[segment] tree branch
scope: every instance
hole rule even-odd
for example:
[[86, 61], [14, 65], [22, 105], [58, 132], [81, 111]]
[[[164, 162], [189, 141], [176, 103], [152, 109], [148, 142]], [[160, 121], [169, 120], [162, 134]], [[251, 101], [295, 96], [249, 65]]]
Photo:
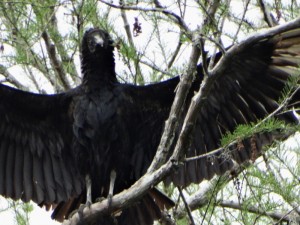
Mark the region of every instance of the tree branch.
[[[235, 164], [235, 165], [231, 170], [226, 172], [221, 176], [215, 176], [197, 191], [186, 199], [187, 204], [189, 208], [193, 211], [207, 205], [210, 200], [210, 194], [208, 194], [214, 192], [216, 196], [218, 192], [218, 191], [235, 177], [243, 171], [249, 164], [251, 163], [247, 162], [242, 165], [239, 165]], [[186, 213], [185, 212], [185, 206], [183, 205], [179, 205], [178, 209], [174, 211], [175, 218], [180, 219], [184, 217]]]
[[[66, 46], [63, 41], [62, 39], [63, 39], [58, 29], [57, 19], [55, 13], [54, 7], [51, 8], [53, 11], [52, 10], [51, 24], [51, 29], [49, 29], [49, 34], [52, 40], [55, 44], [58, 53], [59, 53], [61, 60], [63, 62], [68, 63], [67, 72], [68, 73], [69, 73], [73, 81], [77, 84], [81, 81], [78, 74], [73, 60], [72, 60], [76, 50], [75, 48], [73, 55], [70, 58], [67, 52], [66, 47]], [[63, 69], [66, 68], [63, 63], [61, 65]]]
[[189, 27], [186, 24], [182, 18], [173, 12], [165, 9], [163, 8], [149, 8], [135, 7], [119, 5], [116, 5], [103, 0], [101, 0], [99, 1], [111, 7], [126, 10], [130, 10], [148, 12], [157, 12], [162, 13], [171, 17], [173, 21], [181, 27], [185, 32], [190, 33]]
[[181, 39], [181, 35], [183, 35], [182, 31], [181, 33], [180, 31], [179, 38], [177, 45], [175, 49], [169, 62], [168, 63], [167, 67], [168, 69], [171, 68], [176, 58], [177, 57], [182, 45], [182, 41], [180, 39]]
[[13, 77], [11, 73], [10, 74], [6, 67], [0, 64], [0, 74], [1, 74], [5, 77], [5, 81], [6, 81], [12, 84], [18, 88], [24, 90], [28, 90], [28, 88], [27, 88], [23, 85], [16, 79]]
[[120, 9], [121, 13], [121, 17], [122, 17], [124, 23], [124, 27], [126, 32], [130, 47], [133, 49], [134, 49], [135, 56], [134, 60], [135, 68], [136, 73], [134, 78], [135, 82], [136, 83], [141, 84], [139, 85], [144, 84], [144, 78], [141, 72], [141, 68], [140, 67], [138, 55], [135, 47], [131, 31], [129, 23], [127, 18], [126, 11], [125, 9], [121, 8]]
[[264, 17], [264, 19], [268, 25], [269, 27], [273, 27], [277, 25], [278, 25], [278, 23], [273, 16], [266, 5], [263, 0], [259, 0], [258, 3], [260, 8], [263, 13]]
[[[202, 36], [198, 32], [193, 40], [193, 46], [186, 75], [181, 78], [174, 101], [172, 105], [168, 120], [166, 121], [160, 144], [159, 143], [158, 149], [153, 161], [147, 171], [153, 171], [161, 165], [165, 160], [167, 156], [171, 146], [173, 142], [175, 131], [178, 126], [178, 120], [181, 116], [186, 97], [191, 86], [193, 80], [196, 75], [197, 71], [197, 63], [200, 56], [205, 54], [202, 41]], [[183, 126], [182, 131], [177, 142], [174, 152], [182, 152], [183, 146], [189, 146], [190, 139], [188, 138], [193, 126], [190, 124], [184, 123]], [[211, 21], [210, 19], [216, 11], [215, 8], [216, 4], [213, 4], [209, 10], [206, 18], [204, 18], [202, 26], [200, 30], [206, 30]], [[207, 77], [205, 75], [200, 87], [205, 86]], [[171, 158], [179, 163], [179, 158]], [[187, 119], [189, 112], [186, 117]], [[180, 156], [180, 154], [177, 155]]]
[[52, 67], [53, 67], [56, 74], [59, 78], [64, 88], [68, 90], [69, 89], [72, 87], [70, 85], [66, 78], [66, 74], [65, 73], [62, 65], [60, 61], [57, 57], [55, 46], [56, 45], [51, 44], [50, 41], [48, 34], [45, 30], [42, 34], [42, 37], [44, 40], [49, 57]]
[[190, 88], [196, 72], [197, 70], [197, 63], [200, 56], [200, 50], [197, 43], [200, 39], [198, 35], [195, 40], [195, 41], [189, 61], [189, 64], [186, 75], [182, 77], [177, 89], [177, 90], [173, 104], [171, 108], [168, 120], [165, 123], [165, 127], [162, 136], [160, 144], [159, 144], [157, 152], [152, 162], [152, 163], [148, 169], [149, 172], [154, 171], [158, 168], [164, 163], [174, 139], [175, 135], [175, 131], [178, 126], [178, 120], [181, 116], [186, 97]]
[[179, 186], [178, 188], [179, 194], [181, 198], [182, 199], [184, 204], [185, 210], [187, 212], [191, 225], [195, 225], [195, 223], [192, 215], [191, 210], [182, 191], [182, 190]]
[[291, 215], [291, 213], [295, 210], [291, 210], [289, 211], [284, 213], [280, 212], [267, 212], [263, 210], [260, 210], [258, 207], [249, 205], [246, 206], [239, 203], [240, 202], [225, 200], [223, 200], [217, 203], [218, 206], [228, 208], [240, 210], [246, 210], [249, 212], [273, 218], [274, 219], [278, 222], [289, 222], [294, 221], [292, 222], [300, 223], [300, 217]]

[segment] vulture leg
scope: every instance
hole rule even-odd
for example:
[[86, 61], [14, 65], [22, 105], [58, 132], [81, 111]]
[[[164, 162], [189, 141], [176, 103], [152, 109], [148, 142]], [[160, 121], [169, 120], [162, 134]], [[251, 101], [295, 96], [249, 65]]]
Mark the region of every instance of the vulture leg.
[[71, 218], [73, 217], [73, 214], [78, 213], [79, 215], [80, 220], [84, 217], [84, 213], [83, 212], [86, 206], [90, 208], [90, 207], [92, 204], [92, 184], [91, 177], [88, 175], [85, 176], [86, 188], [86, 203], [84, 204], [80, 204], [80, 205], [76, 211], [76, 209], [70, 213], [68, 217]]
[[108, 197], [107, 197], [108, 199], [108, 203], [110, 207], [112, 201], [113, 191], [115, 183], [116, 178], [116, 174], [115, 170], [112, 170], [110, 174], [110, 183]]
[[86, 188], [87, 192], [86, 201], [86, 205], [89, 206], [92, 204], [92, 192], [91, 194], [92, 184], [91, 179], [89, 175], [86, 175], [85, 179], [86, 181]]

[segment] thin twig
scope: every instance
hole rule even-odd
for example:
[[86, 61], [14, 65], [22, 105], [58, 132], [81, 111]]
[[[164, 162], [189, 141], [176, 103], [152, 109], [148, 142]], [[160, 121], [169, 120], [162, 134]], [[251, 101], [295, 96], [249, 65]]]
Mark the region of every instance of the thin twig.
[[184, 33], [180, 32], [179, 37], [179, 39], [176, 47], [174, 52], [173, 52], [172, 56], [167, 65], [168, 69], [172, 67], [172, 66], [175, 61], [176, 57], [177, 57], [182, 45], [181, 37], [183, 34]]
[[165, 9], [163, 8], [151, 8], [135, 7], [128, 6], [118, 5], [113, 4], [106, 1], [101, 0], [99, 1], [111, 7], [120, 9], [129, 10], [139, 11], [148, 12], [159, 12], [172, 17], [174, 22], [175, 22], [184, 30], [188, 33], [190, 33], [190, 31], [188, 27], [182, 18], [173, 12]]
[[261, 10], [262, 11], [264, 16], [264, 20], [265, 20], [269, 27], [273, 27], [279, 24], [278, 23], [277, 21], [276, 21], [266, 5], [263, 0], [258, 0], [259, 6]]
[[245, 21], [245, 17], [247, 10], [248, 12], [248, 8], [250, 1], [251, 0], [247, 0], [246, 4], [244, 8], [242, 18], [241, 17], [240, 21], [238, 25], [238, 28], [234, 37], [233, 40], [235, 42], [239, 34], [240, 30], [242, 26], [242, 23], [246, 22]]
[[60, 61], [57, 56], [55, 45], [50, 43], [50, 39], [48, 34], [45, 30], [42, 34], [42, 37], [45, 43], [49, 58], [53, 68], [57, 76], [61, 82], [64, 88], [68, 90], [72, 87], [70, 85], [66, 78], [66, 74]]
[[182, 199], [185, 206], [185, 209], [189, 217], [190, 221], [192, 225], [196, 225], [195, 224], [191, 211], [187, 202], [185, 198], [181, 188], [179, 187], [176, 188], [178, 189], [181, 199]]
[[134, 79], [135, 83], [142, 84], [144, 84], [144, 80], [143, 75], [142, 75], [140, 66], [139, 61], [138, 55], [134, 44], [133, 38], [128, 20], [127, 18], [126, 11], [125, 9], [121, 7], [120, 9], [121, 13], [121, 17], [122, 17], [124, 23], [124, 27], [126, 32], [127, 37], [130, 47], [134, 50], [135, 54], [135, 56], [134, 61], [136, 74], [134, 75]]
[[247, 206], [240, 204], [237, 202], [230, 200], [223, 200], [219, 202], [218, 201], [218, 206], [228, 208], [240, 210], [245, 210], [249, 212], [265, 216], [267, 216], [276, 220], [278, 221], [276, 222], [288, 222], [293, 221], [297, 223], [300, 223], [300, 217], [295, 217], [291, 215], [290, 214], [295, 210], [293, 209], [285, 213], [277, 212], [268, 212], [260, 210], [258, 207], [254, 206], [247, 205]]
[[23, 85], [10, 73], [6, 67], [0, 64], [0, 74], [1, 74], [5, 77], [5, 81], [9, 82], [10, 83], [19, 89], [24, 90], [28, 90], [28, 88], [27, 88]]

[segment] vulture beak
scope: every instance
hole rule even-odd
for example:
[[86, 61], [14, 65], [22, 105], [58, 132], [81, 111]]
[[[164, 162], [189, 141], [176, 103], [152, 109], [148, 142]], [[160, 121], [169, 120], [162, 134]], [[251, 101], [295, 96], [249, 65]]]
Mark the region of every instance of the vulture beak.
[[104, 37], [102, 37], [101, 33], [97, 32], [93, 33], [95, 34], [92, 34], [88, 42], [88, 45], [90, 52], [94, 53], [96, 50], [96, 49], [100, 47], [100, 48], [104, 48], [106, 46], [106, 42]]
[[104, 46], [104, 40], [99, 33], [98, 33], [94, 35], [94, 40], [96, 47], [98, 45], [102, 47]]

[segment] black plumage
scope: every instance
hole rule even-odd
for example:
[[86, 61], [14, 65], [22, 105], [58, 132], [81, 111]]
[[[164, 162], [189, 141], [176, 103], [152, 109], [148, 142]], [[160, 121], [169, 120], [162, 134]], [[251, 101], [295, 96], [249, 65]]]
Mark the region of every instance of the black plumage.
[[[145, 173], [153, 158], [160, 140], [164, 122], [168, 117], [178, 83], [179, 77], [155, 84], [140, 86], [119, 83], [116, 77], [112, 42], [107, 33], [98, 29], [91, 29], [85, 33], [82, 42], [82, 67], [83, 79], [81, 85], [67, 92], [53, 95], [42, 95], [25, 92], [0, 84], [0, 194], [14, 199], [31, 200], [41, 205], [56, 207], [52, 217], [61, 221], [86, 200], [85, 178], [88, 174], [92, 182], [92, 200], [108, 195], [111, 171], [115, 170], [116, 174], [114, 193], [117, 193], [129, 187]], [[217, 78], [201, 110], [194, 128], [192, 145], [184, 152], [187, 157], [203, 154], [220, 147], [220, 139], [226, 132], [234, 130], [237, 125], [253, 122], [266, 116], [278, 107], [278, 101], [289, 78], [294, 75], [298, 75], [297, 71], [300, 60], [300, 29], [294, 29], [290, 31], [275, 35], [256, 42], [246, 48], [236, 52], [234, 57], [227, 64], [222, 75]], [[211, 179], [214, 174], [222, 174], [233, 166], [232, 159], [240, 163], [252, 158], [250, 140], [245, 140], [243, 144], [244, 148], [237, 151], [232, 147], [229, 157], [203, 158], [189, 162], [178, 169], [177, 173], [169, 176], [166, 181], [185, 187], [191, 183], [198, 183], [205, 179]], [[151, 189], [140, 202], [123, 211], [117, 218], [119, 224], [152, 224], [154, 219], [160, 218], [160, 208], [172, 206], [172, 202], [156, 189]], [[186, 104], [185, 112], [193, 94], [198, 90], [203, 78], [201, 65], [199, 65], [197, 75], [192, 85]], [[264, 144], [269, 144], [272, 140], [272, 134], [256, 134], [255, 139], [258, 152]], [[278, 117], [287, 122], [296, 121], [289, 113]], [[297, 100], [299, 95], [295, 95], [293, 101]], [[222, 55], [217, 54], [217, 62]]]

